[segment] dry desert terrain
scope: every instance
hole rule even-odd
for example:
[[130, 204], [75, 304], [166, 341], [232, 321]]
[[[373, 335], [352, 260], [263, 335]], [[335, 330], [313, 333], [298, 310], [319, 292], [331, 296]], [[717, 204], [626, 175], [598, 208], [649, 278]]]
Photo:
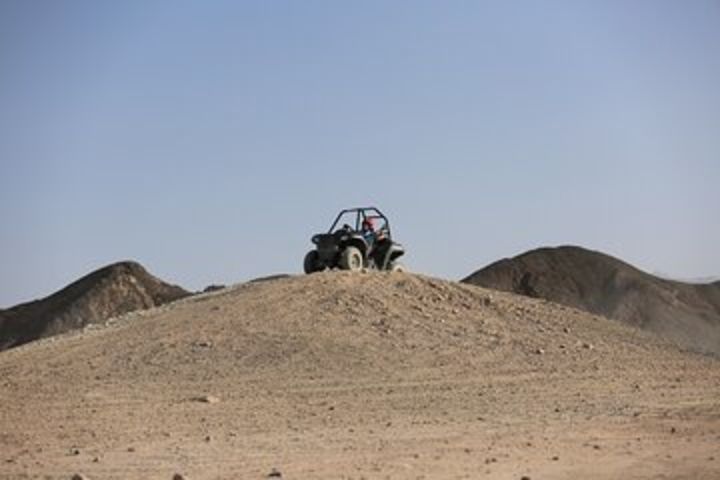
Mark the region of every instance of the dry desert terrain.
[[716, 358], [683, 351], [649, 333], [565, 306], [512, 294], [409, 274], [328, 272], [240, 285], [115, 318], [108, 322], [0, 352], [0, 479], [70, 479], [75, 473], [90, 479], [172, 479], [176, 473], [187, 479], [446, 479], [720, 479], [720, 363]]

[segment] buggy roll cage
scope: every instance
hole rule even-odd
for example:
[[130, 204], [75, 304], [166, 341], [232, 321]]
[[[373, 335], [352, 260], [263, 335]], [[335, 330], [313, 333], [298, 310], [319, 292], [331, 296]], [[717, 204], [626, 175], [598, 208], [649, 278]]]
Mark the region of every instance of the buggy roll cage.
[[345, 214], [352, 213], [356, 214], [354, 230], [359, 231], [363, 221], [366, 219], [382, 219], [385, 223], [385, 229], [389, 238], [392, 238], [391, 234], [389, 221], [385, 215], [380, 210], [375, 207], [361, 207], [357, 208], [345, 209], [340, 212], [331, 226], [328, 233], [332, 233], [335, 229], [340, 220]]

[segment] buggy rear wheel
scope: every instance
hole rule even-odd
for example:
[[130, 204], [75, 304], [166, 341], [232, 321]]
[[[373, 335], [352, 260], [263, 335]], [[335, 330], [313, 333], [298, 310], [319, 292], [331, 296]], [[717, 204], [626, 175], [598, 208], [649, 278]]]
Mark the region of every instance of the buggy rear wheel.
[[406, 272], [406, 268], [400, 263], [396, 262], [392, 262], [389, 267], [388, 270], [392, 272]]

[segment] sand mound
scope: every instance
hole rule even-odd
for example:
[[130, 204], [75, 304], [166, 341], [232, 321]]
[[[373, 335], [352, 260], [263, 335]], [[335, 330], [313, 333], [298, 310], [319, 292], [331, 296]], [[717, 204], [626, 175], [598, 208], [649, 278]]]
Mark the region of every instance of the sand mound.
[[149, 274], [140, 264], [133, 262], [120, 262], [105, 267], [91, 273], [52, 295], [43, 299], [19, 305], [7, 310], [0, 311], [0, 350], [12, 347], [38, 339], [81, 328], [87, 325], [101, 322], [111, 317], [132, 311], [157, 306], [187, 296], [188, 292], [176, 286], [167, 284]]
[[111, 320], [108, 325], [0, 352], [0, 374], [4, 408], [0, 412], [0, 460], [10, 479], [20, 474], [63, 479], [80, 470], [91, 478], [171, 478], [176, 471], [191, 478], [267, 478], [273, 471], [285, 478], [477, 478], [480, 474], [497, 478], [575, 478], [592, 473], [591, 478], [647, 478], [662, 474], [681, 474], [688, 478], [717, 478], [720, 464], [716, 459], [720, 363], [713, 359], [684, 353], [653, 335], [578, 310], [521, 296], [406, 274], [323, 273], [243, 284]]
[[720, 282], [708, 284], [692, 284], [662, 279], [641, 271], [624, 262], [604, 254], [576, 247], [539, 248], [513, 258], [498, 261], [470, 275], [463, 282], [549, 300], [578, 308], [654, 332], [684, 348], [703, 353], [720, 354]]

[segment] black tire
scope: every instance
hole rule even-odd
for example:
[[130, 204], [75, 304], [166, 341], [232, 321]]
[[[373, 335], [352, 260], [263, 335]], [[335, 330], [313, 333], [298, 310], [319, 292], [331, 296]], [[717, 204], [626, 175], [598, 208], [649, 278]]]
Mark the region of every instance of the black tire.
[[357, 247], [347, 246], [343, 251], [340, 257], [339, 265], [341, 269], [345, 270], [354, 271], [359, 271], [364, 267], [363, 257], [361, 251]]
[[322, 270], [321, 266], [319, 262], [319, 255], [316, 250], [312, 250], [306, 254], [304, 261], [304, 270], [306, 274], [310, 274]]

